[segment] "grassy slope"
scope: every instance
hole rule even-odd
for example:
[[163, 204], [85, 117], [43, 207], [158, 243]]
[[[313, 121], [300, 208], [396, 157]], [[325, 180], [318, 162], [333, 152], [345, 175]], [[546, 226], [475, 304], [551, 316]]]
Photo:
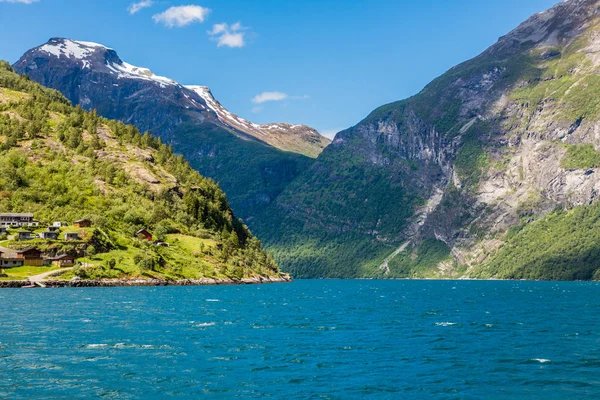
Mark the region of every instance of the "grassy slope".
[[[37, 245], [51, 252], [69, 251], [97, 266], [77, 273], [89, 278], [149, 276], [171, 278], [278, 276], [278, 267], [262, 249], [260, 243], [232, 213], [224, 194], [214, 182], [199, 175], [179, 156], [174, 155], [169, 147], [147, 135], [143, 136], [133, 127], [100, 118], [95, 114], [72, 108], [62, 96], [13, 73], [7, 63], [0, 62], [0, 211], [35, 212], [36, 218], [45, 223], [91, 217], [95, 227], [78, 243], [35, 241]], [[157, 247], [133, 238], [133, 232], [142, 227], [149, 227], [158, 238], [162, 237], [171, 243], [171, 247]], [[20, 247], [24, 244], [7, 242], [7, 246]]]
[[293, 139], [292, 141], [286, 137], [280, 138], [276, 141], [271, 141], [271, 145], [284, 151], [297, 153], [313, 159], [317, 158], [322, 153], [323, 149], [329, 145], [331, 141], [329, 139], [322, 136], [312, 142], [299, 140], [290, 135]]
[[5, 269], [5, 273], [6, 277], [0, 277], [0, 280], [24, 280], [31, 276], [38, 275], [47, 272], [53, 271], [57, 271], [61, 268], [54, 266], [41, 267], [29, 266], [24, 266], [15, 268]]

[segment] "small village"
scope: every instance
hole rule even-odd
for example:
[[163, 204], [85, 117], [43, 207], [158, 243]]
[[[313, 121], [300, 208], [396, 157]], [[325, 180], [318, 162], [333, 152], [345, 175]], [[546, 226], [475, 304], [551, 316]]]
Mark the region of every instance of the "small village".
[[[66, 227], [66, 224], [62, 222], [55, 222], [40, 233], [34, 233], [41, 226], [40, 222], [34, 219], [34, 214], [30, 213], [0, 213], [0, 235], [17, 242], [27, 242], [37, 240], [54, 241], [77, 242], [81, 240], [79, 232], [69, 229], [61, 232], [62, 228]], [[46, 254], [36, 246], [32, 245], [16, 250], [4, 247], [0, 247], [0, 265], [1, 269], [25, 266], [48, 266], [52, 265], [60, 267], [67, 267], [75, 265], [75, 255], [64, 253], [52, 255]], [[73, 222], [73, 228], [89, 228], [92, 224], [91, 220], [87, 219], [82, 219]]]
[[[43, 251], [42, 247], [35, 244], [60, 243], [66, 243], [75, 245], [86, 243], [81, 233], [92, 227], [92, 221], [86, 218], [74, 221], [71, 226], [63, 222], [55, 222], [48, 226], [43, 231], [36, 233], [43, 225], [35, 219], [33, 213], [0, 213], [0, 235], [12, 243], [25, 243], [32, 242], [30, 246], [18, 246], [19, 250], [0, 246], [0, 269], [6, 269], [27, 266], [40, 266], [71, 267], [76, 265], [76, 252], [61, 252], [57, 254], [53, 251]], [[147, 241], [153, 241], [153, 235], [146, 229], [139, 229], [135, 235], [141, 239]], [[156, 245], [166, 245], [161, 242]]]

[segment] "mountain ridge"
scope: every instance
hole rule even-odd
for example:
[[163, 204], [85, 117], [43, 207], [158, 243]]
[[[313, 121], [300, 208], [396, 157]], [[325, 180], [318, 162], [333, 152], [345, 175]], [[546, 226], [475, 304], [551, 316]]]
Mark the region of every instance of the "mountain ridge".
[[[330, 140], [321, 135], [314, 129], [305, 125], [281, 123], [258, 124], [252, 123], [230, 112], [216, 100], [207, 86], [195, 85], [183, 85], [172, 79], [154, 74], [149, 68], [137, 67], [122, 60], [114, 49], [108, 47], [98, 43], [73, 40], [65, 38], [51, 38], [48, 42], [29, 51], [13, 66], [19, 71], [25, 71], [38, 68], [35, 59], [40, 51], [59, 59], [66, 58], [80, 65], [81, 69], [112, 74], [116, 74], [118, 79], [137, 79], [155, 83], [164, 88], [171, 86], [184, 90], [183, 97], [187, 100], [180, 105], [188, 109], [197, 109], [201, 112], [214, 112], [219, 122], [233, 130], [235, 134], [245, 134], [279, 149], [298, 153], [314, 158], [329, 144]], [[70, 93], [67, 97], [75, 104], [87, 105], [85, 101], [81, 101], [75, 93]], [[190, 92], [199, 96], [201, 101]]]
[[[599, 64], [599, 1], [570, 0], [532, 17], [476, 57], [454, 67], [430, 83], [418, 95], [379, 107], [358, 124], [339, 133], [313, 165], [286, 188], [265, 212], [256, 228], [283, 267], [301, 277], [525, 277], [532, 279], [591, 279], [595, 270], [588, 261], [567, 265], [552, 253], [533, 253], [545, 263], [509, 267], [505, 260], [516, 258], [502, 250], [516, 231], [524, 235], [560, 208], [567, 212], [594, 203], [600, 183], [593, 161], [600, 146], [594, 135], [600, 113], [595, 99], [599, 84], [595, 73]], [[525, 246], [524, 242], [512, 244], [515, 255]], [[586, 242], [591, 255], [600, 243]], [[553, 223], [569, 225], [566, 217]]]
[[[331, 141], [320, 134], [314, 129], [305, 125], [299, 124], [277, 123], [257, 124], [246, 120], [231, 113], [217, 100], [214, 97], [211, 90], [207, 86], [195, 85], [185, 85], [186, 88], [193, 91], [205, 100], [207, 107], [216, 113], [221, 122], [232, 128], [250, 135], [271, 145], [282, 150], [299, 153], [315, 159], [321, 152]], [[316, 145], [312, 147], [306, 147], [307, 143]]]
[[[148, 131], [174, 147], [175, 151], [184, 155], [196, 170], [216, 180], [226, 192], [237, 215], [249, 221], [271, 202], [288, 183], [312, 163], [313, 159], [302, 154], [282, 150], [267, 143], [275, 134], [264, 135], [256, 139], [257, 131], [242, 131], [221, 122], [219, 115], [207, 106], [206, 100], [197, 93], [170, 79], [155, 75], [148, 69], [136, 67], [121, 60], [115, 51], [104, 46], [88, 42], [76, 42], [64, 39], [52, 39], [47, 43], [28, 51], [14, 66], [15, 70], [46, 86], [60, 91], [74, 104], [79, 104], [86, 110], [95, 109], [102, 116], [132, 124], [142, 131]], [[291, 132], [288, 136], [281, 134], [280, 139], [298, 150], [298, 139], [303, 137], [301, 132]], [[318, 147], [327, 143], [319, 140], [315, 143], [303, 142], [311, 148], [312, 153], [318, 152]], [[307, 137], [317, 135], [311, 131]]]

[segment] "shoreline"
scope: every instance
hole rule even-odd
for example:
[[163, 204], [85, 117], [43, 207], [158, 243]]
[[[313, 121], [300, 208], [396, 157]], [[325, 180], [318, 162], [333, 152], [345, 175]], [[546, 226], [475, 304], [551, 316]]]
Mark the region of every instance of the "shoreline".
[[232, 285], [266, 284], [279, 283], [286, 283], [293, 282], [292, 278], [284, 277], [275, 278], [265, 277], [257, 277], [240, 279], [230, 278], [226, 279], [222, 278], [215, 279], [211, 278], [175, 280], [171, 281], [156, 279], [111, 279], [89, 280], [47, 280], [34, 282], [27, 280], [14, 280], [0, 281], [0, 289], [5, 288], [62, 288], [71, 287], [75, 288], [90, 287], [126, 287], [171, 286], [209, 286]]

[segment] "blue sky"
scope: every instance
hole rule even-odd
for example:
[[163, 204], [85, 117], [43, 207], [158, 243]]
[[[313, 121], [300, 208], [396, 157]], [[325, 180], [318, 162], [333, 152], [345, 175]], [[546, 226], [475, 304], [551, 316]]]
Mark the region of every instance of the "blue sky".
[[14, 63], [26, 49], [45, 43], [52, 36], [102, 43], [115, 49], [123, 60], [184, 83], [209, 86], [218, 100], [232, 112], [258, 123], [275, 122], [305, 123], [327, 134], [354, 125], [378, 106], [413, 95], [434, 78], [459, 63], [475, 56], [531, 15], [551, 7], [557, 0], [252, 0], [144, 1], [145, 7], [132, 14], [130, 6], [143, 0], [0, 0], [0, 58]]

